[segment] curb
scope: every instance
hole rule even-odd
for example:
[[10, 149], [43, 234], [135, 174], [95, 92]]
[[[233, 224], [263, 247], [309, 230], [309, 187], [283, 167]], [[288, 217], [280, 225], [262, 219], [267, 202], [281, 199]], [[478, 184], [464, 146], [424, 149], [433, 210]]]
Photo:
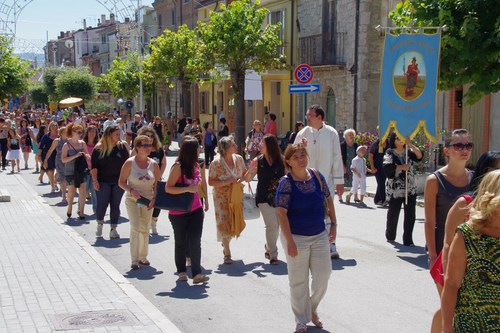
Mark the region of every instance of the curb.
[[129, 281], [112, 265], [88, 242], [82, 237], [71, 227], [65, 224], [64, 220], [55, 213], [47, 204], [26, 182], [22, 177], [18, 177], [18, 179], [29, 193], [45, 207], [46, 214], [65, 231], [96, 263], [127, 296], [131, 299], [158, 328], [161, 331], [167, 333], [181, 333], [181, 331], [150, 301]]

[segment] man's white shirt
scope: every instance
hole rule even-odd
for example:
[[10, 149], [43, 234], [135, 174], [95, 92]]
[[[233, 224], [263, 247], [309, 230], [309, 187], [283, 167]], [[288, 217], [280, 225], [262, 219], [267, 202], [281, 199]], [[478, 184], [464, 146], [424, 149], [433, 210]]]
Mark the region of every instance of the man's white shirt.
[[294, 143], [301, 143], [303, 137], [307, 139], [307, 147], [306, 147], [309, 157], [308, 167], [317, 169], [322, 173], [326, 180], [330, 191], [333, 195], [335, 192], [335, 185], [340, 184], [344, 184], [344, 178], [343, 165], [341, 153], [339, 136], [337, 131], [332, 127], [323, 123], [323, 125], [319, 131], [310, 126], [304, 127], [296, 136]]

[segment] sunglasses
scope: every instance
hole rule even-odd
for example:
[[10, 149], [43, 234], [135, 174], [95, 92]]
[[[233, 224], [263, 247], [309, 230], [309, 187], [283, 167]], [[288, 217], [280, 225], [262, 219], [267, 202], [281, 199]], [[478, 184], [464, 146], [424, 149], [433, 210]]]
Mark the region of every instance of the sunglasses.
[[80, 135], [84, 132], [80, 131], [75, 131], [75, 134], [76, 132], [79, 136]]
[[464, 143], [466, 144], [460, 143], [450, 144], [450, 147], [452, 147], [457, 151], [463, 151], [464, 149], [468, 151], [472, 150], [474, 146], [475, 145], [471, 142], [467, 143]]
[[148, 148], [150, 148], [154, 146], [151, 144], [142, 144], [140, 145], [139, 146], [139, 147]]

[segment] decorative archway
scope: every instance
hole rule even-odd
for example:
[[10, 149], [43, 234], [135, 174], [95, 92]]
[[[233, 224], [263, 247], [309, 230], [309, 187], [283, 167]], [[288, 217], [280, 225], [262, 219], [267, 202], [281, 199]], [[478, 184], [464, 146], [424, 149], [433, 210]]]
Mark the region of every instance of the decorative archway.
[[[18, 43], [16, 36], [17, 22], [22, 12], [33, 0], [0, 0], [0, 34], [7, 37], [12, 40], [15, 45], [17, 50], [30, 52], [34, 49], [39, 49], [40, 51], [45, 44], [45, 42], [41, 48], [38, 42], [20, 39]], [[134, 18], [137, 9], [141, 7], [141, 1], [131, 0], [95, 0], [105, 8], [108, 13], [114, 13], [116, 18], [123, 21], [126, 17], [130, 18]]]

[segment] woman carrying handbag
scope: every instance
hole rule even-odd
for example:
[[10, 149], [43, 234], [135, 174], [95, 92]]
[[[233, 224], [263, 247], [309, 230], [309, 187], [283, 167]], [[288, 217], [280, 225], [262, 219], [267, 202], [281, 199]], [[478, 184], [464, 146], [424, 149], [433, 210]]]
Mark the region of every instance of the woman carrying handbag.
[[188, 281], [186, 262], [186, 257], [187, 249], [190, 256], [193, 282], [195, 284], [203, 283], [209, 280], [209, 276], [202, 274], [201, 265], [201, 240], [203, 228], [204, 213], [198, 190], [200, 183], [204, 181], [201, 176], [198, 162], [198, 158], [200, 147], [197, 139], [191, 136], [187, 136], [183, 139], [178, 158], [172, 167], [165, 188], [165, 192], [175, 195], [185, 193], [194, 193], [194, 199], [190, 210], [186, 212], [171, 210], [169, 212], [169, 217], [174, 231], [175, 247], [175, 262], [179, 281]]

